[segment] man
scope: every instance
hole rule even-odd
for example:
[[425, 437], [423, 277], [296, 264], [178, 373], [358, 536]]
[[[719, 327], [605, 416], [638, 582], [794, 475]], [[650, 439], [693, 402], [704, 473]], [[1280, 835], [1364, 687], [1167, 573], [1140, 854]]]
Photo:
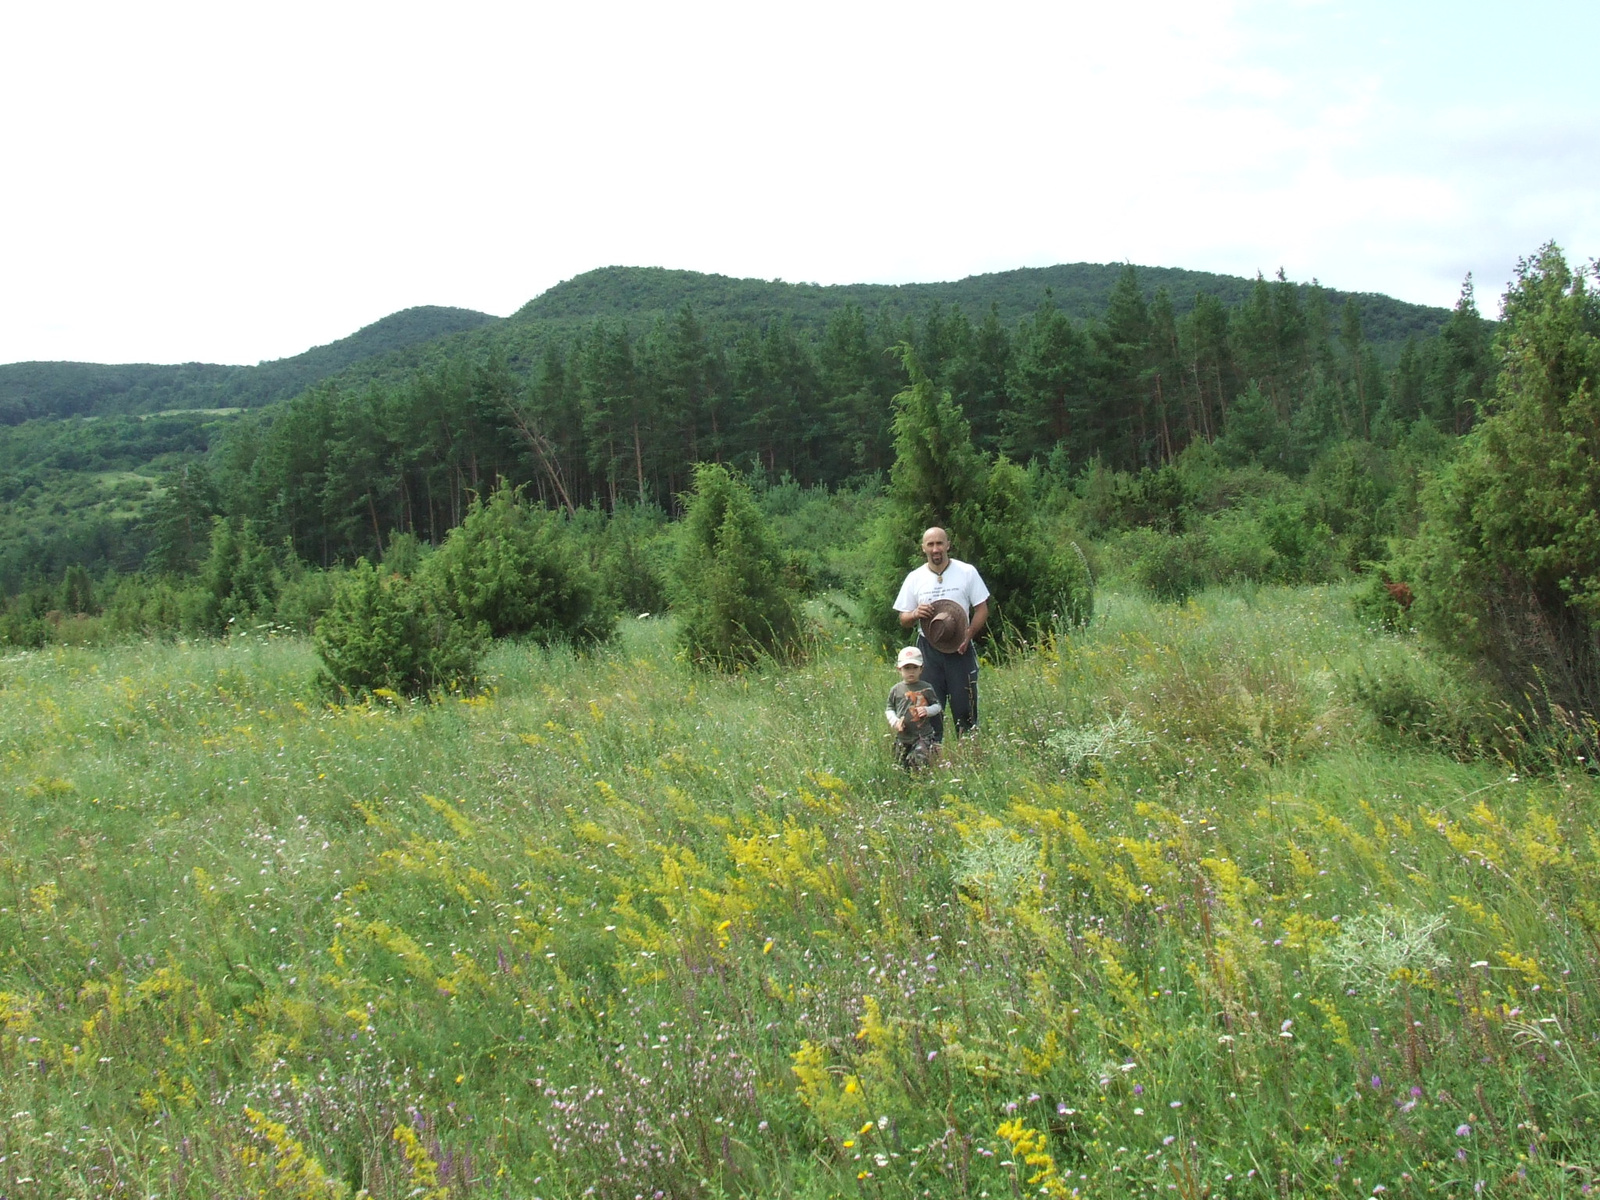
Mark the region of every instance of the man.
[[[916, 644], [923, 653], [922, 680], [931, 684], [942, 707], [953, 715], [958, 729], [963, 735], [976, 732], [978, 716], [977, 656], [973, 641], [986, 625], [990, 593], [975, 566], [949, 557], [950, 541], [945, 529], [932, 527], [923, 534], [920, 546], [927, 562], [907, 575], [894, 604], [903, 629], [922, 621]], [[944, 712], [933, 717], [935, 742], [943, 739]]]

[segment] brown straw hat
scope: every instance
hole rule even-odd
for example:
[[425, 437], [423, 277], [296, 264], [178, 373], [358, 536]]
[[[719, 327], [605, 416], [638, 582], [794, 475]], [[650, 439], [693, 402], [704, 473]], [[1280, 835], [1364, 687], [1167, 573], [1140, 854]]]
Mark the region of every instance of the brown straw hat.
[[921, 621], [922, 632], [931, 646], [942, 653], [955, 654], [967, 636], [968, 618], [965, 609], [958, 602], [947, 599], [939, 599], [931, 602], [933, 613]]

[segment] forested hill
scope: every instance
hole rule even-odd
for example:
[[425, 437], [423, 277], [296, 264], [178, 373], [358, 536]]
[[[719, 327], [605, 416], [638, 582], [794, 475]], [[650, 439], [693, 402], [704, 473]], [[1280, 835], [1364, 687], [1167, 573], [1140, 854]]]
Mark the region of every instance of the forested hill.
[[[821, 327], [829, 315], [852, 303], [870, 312], [886, 305], [900, 315], [922, 317], [935, 303], [962, 308], [976, 321], [994, 306], [1006, 326], [1035, 311], [1049, 288], [1059, 309], [1077, 321], [1102, 318], [1124, 264], [1073, 263], [971, 276], [958, 281], [896, 285], [864, 284], [825, 285], [744, 279], [666, 268], [607, 267], [576, 276], [537, 296], [514, 315], [512, 321], [574, 322], [609, 316], [633, 322], [672, 312], [687, 302], [707, 323], [755, 321], [785, 314], [802, 326]], [[1337, 312], [1354, 295], [1366, 337], [1385, 358], [1412, 336], [1420, 340], [1439, 332], [1450, 310], [1405, 302], [1385, 295], [1323, 289], [1329, 309]], [[1199, 293], [1214, 295], [1230, 308], [1246, 302], [1255, 280], [1178, 268], [1140, 267], [1136, 275], [1147, 300], [1165, 288], [1179, 317], [1191, 310]]]
[[[101, 384], [101, 393], [36, 390], [28, 401], [67, 418], [19, 421], [0, 435], [0, 593], [69, 568], [137, 570], [152, 547], [169, 569], [192, 568], [205, 553], [197, 536], [168, 554], [161, 529], [207, 530], [219, 514], [321, 566], [379, 556], [397, 532], [438, 545], [461, 520], [472, 495], [501, 478], [567, 510], [641, 502], [669, 510], [690, 484], [693, 463], [713, 460], [825, 487], [883, 478], [893, 462], [893, 398], [908, 385], [911, 368], [889, 348], [909, 345], [918, 369], [962, 406], [976, 449], [1073, 478], [1091, 463], [1134, 474], [1171, 464], [1194, 443], [1218, 444], [1224, 457], [1301, 478], [1330, 446], [1352, 438], [1391, 444], [1419, 420], [1446, 436], [1466, 431], [1493, 382], [1492, 332], [1467, 288], [1453, 313], [1275, 279], [1248, 280], [1126, 265], [1021, 270], [944, 284], [821, 287], [652, 269], [608, 268], [562, 283], [506, 320], [441, 309], [397, 314], [342, 342], [261, 367], [76, 368]], [[0, 368], [0, 403], [10, 384], [50, 365]]]
[[[32, 362], [0, 365], [0, 424], [15, 424], [31, 418], [151, 413], [183, 409], [256, 408], [297, 394], [345, 371], [359, 377], [402, 375], [434, 355], [441, 339], [502, 324], [511, 361], [529, 361], [553, 332], [569, 331], [600, 318], [615, 318], [640, 328], [688, 303], [708, 326], [756, 323], [783, 317], [819, 333], [829, 317], [850, 305], [920, 320], [936, 305], [961, 308], [976, 320], [993, 308], [1008, 327], [1036, 310], [1048, 291], [1063, 314], [1083, 322], [1103, 317], [1123, 265], [1076, 263], [972, 276], [959, 281], [899, 285], [786, 283], [650, 267], [607, 267], [581, 274], [542, 293], [506, 321], [467, 309], [423, 305], [391, 314], [345, 338], [292, 357], [249, 366], [192, 363], [175, 365]], [[1440, 330], [1449, 310], [1408, 303], [1384, 295], [1324, 290], [1325, 303], [1336, 312], [1353, 294], [1366, 338], [1383, 360], [1391, 360], [1409, 337], [1424, 339]], [[1208, 293], [1230, 308], [1246, 302], [1254, 280], [1175, 268], [1140, 267], [1137, 279], [1148, 300], [1164, 288], [1178, 317], [1192, 310], [1197, 294]]]
[[182, 409], [253, 408], [298, 394], [314, 384], [357, 363], [393, 355], [455, 333], [476, 329], [499, 320], [491, 315], [461, 308], [418, 306], [391, 314], [347, 337], [288, 358], [246, 367], [195, 363], [172, 365], [134, 364], [116, 365], [58, 362], [26, 362], [0, 366], [0, 423], [15, 424], [32, 418], [83, 415], [143, 414]]

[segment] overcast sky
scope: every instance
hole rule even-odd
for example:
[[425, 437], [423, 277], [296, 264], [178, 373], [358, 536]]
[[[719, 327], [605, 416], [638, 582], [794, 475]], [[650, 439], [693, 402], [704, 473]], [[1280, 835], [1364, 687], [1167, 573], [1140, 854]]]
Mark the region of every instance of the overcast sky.
[[1111, 261], [1292, 277], [1448, 306], [1470, 270], [1489, 312], [1518, 259], [1554, 237], [1577, 262], [1600, 253], [1600, 92], [1592, 82], [1600, 3], [1450, 1], [1083, 3], [482, 3], [62, 3], [0, 7], [0, 360], [253, 362], [299, 353], [412, 304], [457, 305], [505, 315], [564, 278], [607, 264], [653, 265], [818, 283], [933, 281], [1022, 266]]

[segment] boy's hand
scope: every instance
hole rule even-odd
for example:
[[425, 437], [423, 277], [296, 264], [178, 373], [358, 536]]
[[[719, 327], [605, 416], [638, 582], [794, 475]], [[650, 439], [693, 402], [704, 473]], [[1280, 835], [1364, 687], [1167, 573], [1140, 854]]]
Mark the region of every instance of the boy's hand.
[[904, 718], [896, 718], [896, 720], [893, 727], [896, 732], [904, 732], [905, 723]]

